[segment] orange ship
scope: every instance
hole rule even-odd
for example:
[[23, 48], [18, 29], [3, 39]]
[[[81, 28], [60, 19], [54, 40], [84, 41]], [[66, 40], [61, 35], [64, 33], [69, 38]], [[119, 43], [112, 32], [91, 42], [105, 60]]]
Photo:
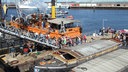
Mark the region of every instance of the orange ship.
[[16, 28], [19, 28], [27, 30], [27, 31], [36, 33], [40, 34], [44, 34], [44, 35], [48, 34], [50, 37], [51, 38], [57, 38], [57, 39], [63, 36], [68, 36], [66, 37], [74, 38], [80, 36], [82, 32], [82, 30], [80, 26], [74, 23], [79, 23], [79, 21], [75, 20], [71, 20], [67, 18], [57, 18], [53, 19], [45, 18], [43, 21], [43, 14], [39, 14], [38, 17], [36, 14], [32, 14], [31, 17], [31, 19], [27, 19], [27, 23], [26, 20], [25, 22], [23, 18], [17, 19], [14, 20], [16, 21], [12, 21], [11, 20], [10, 25]]
[[[76, 22], [80, 22], [76, 20], [72, 20], [67, 18], [56, 18], [56, 13], [55, 4], [55, 0], [51, 0], [52, 5], [51, 8], [52, 8], [51, 10], [52, 14], [51, 12], [51, 18], [49, 18], [49, 16], [45, 14], [34, 13], [26, 16], [22, 13], [22, 16], [20, 17], [19, 17], [13, 21], [10, 22], [10, 25], [16, 27], [14, 28], [19, 28], [24, 29], [30, 32], [38, 33], [39, 34], [46, 34], [50, 36], [50, 38], [57, 38], [57, 39], [63, 36], [67, 36], [68, 37], [73, 38], [81, 36], [82, 31], [82, 27], [81, 29], [80, 25], [74, 24]], [[20, 8], [18, 12], [21, 12], [21, 10]], [[20, 14], [21, 16], [21, 13], [19, 13]]]

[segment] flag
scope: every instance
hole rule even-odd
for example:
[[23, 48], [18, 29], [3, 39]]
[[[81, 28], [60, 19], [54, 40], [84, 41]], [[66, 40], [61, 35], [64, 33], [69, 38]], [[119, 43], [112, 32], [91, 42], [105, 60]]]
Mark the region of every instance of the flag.
[[7, 12], [8, 7], [7, 6], [5, 3], [3, 6], [4, 14], [8, 13]]

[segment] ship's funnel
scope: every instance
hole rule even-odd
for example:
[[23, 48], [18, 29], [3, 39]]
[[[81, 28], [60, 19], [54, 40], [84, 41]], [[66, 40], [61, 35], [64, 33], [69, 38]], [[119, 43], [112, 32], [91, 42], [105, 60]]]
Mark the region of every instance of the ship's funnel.
[[55, 4], [55, 0], [53, 0], [51, 1], [52, 5], [52, 12], [51, 10], [52, 14], [52, 17], [53, 19], [56, 18], [56, 13]]
[[3, 7], [4, 14], [8, 13], [7, 12], [8, 7], [6, 6], [8, 5], [4, 4]]

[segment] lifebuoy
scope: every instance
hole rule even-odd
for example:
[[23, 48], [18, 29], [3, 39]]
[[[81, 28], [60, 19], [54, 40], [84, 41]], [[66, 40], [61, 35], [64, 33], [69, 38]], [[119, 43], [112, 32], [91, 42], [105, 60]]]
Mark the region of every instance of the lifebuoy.
[[20, 61], [16, 60], [14, 60], [9, 63], [13, 64], [16, 64]]

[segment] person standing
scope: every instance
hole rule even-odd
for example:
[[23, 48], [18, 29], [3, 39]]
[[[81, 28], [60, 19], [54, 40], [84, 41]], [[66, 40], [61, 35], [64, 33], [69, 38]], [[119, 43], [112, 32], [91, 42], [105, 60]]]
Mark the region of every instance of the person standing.
[[126, 37], [127, 36], [123, 34], [123, 42], [124, 46], [127, 46]]
[[73, 42], [72, 38], [69, 38], [69, 46], [73, 46]]
[[24, 47], [20, 46], [20, 53], [23, 54], [23, 48]]
[[6, 19], [4, 19], [4, 28], [6, 28]]
[[87, 39], [85, 34], [84, 33], [83, 39], [86, 44], [86, 41]]
[[27, 57], [27, 55], [29, 51], [28, 45], [26, 44], [25, 43], [23, 50], [24, 53]]
[[25, 47], [27, 48], [23, 48], [23, 51], [26, 56], [27, 56], [27, 55], [29, 52], [29, 48]]
[[44, 29], [44, 22], [42, 20], [42, 29]]
[[79, 36], [78, 38], [78, 44], [83, 44], [81, 42], [81, 38]]
[[65, 36], [63, 42], [64, 40], [64, 47], [66, 47], [67, 41]]
[[34, 34], [36, 41], [38, 37], [38, 33], [36, 31]]
[[11, 48], [10, 49], [10, 53], [11, 57], [13, 57], [14, 59], [15, 55], [15, 48], [13, 47]]

